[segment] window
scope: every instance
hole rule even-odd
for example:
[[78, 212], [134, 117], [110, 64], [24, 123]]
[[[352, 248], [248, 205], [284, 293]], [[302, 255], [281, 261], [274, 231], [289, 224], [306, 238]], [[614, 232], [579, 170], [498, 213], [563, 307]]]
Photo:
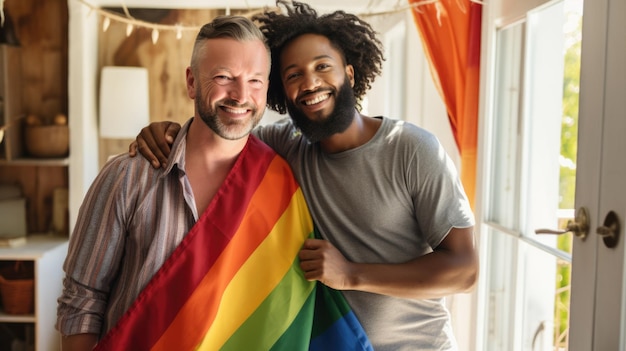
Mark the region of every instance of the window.
[[580, 1], [565, 0], [550, 3], [528, 12], [523, 20], [495, 29], [495, 65], [490, 112], [486, 119], [490, 131], [490, 143], [487, 147], [485, 201], [483, 205], [482, 239], [487, 246], [488, 257], [483, 258], [483, 272], [486, 276], [484, 303], [485, 329], [482, 336], [485, 350], [566, 350], [568, 338], [569, 283], [572, 233], [560, 235], [536, 234], [536, 230], [544, 228], [564, 228], [568, 219], [573, 217], [575, 179], [578, 91], [582, 5]]

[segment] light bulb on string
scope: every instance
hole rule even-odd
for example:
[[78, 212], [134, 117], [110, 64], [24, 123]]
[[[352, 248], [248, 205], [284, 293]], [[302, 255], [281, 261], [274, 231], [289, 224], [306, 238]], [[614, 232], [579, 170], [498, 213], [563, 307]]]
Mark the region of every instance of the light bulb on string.
[[177, 24], [176, 27], [176, 39], [179, 40], [182, 38], [182, 28], [180, 24]]
[[108, 29], [110, 25], [110, 18], [108, 17], [104, 17], [103, 22], [102, 28], [103, 32], [106, 32]]
[[159, 33], [157, 29], [155, 27], [152, 31], [152, 36], [151, 34], [153, 44], [156, 44], [158, 40], [159, 36]]

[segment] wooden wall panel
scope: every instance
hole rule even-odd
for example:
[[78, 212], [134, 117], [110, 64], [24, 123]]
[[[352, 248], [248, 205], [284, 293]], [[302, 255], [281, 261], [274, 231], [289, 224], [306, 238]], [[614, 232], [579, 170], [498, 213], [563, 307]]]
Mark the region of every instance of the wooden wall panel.
[[51, 118], [58, 113], [67, 113], [68, 51], [68, 13], [67, 0], [5, 0], [4, 4], [6, 12], [10, 13], [21, 45], [22, 57], [22, 98], [25, 114], [33, 113], [45, 118]]

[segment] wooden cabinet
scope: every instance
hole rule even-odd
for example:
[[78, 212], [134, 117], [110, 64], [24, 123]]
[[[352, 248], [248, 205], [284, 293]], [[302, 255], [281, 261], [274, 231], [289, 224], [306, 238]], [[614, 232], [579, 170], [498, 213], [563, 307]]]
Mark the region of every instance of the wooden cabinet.
[[4, 337], [0, 339], [0, 350], [11, 351], [11, 345], [22, 344], [26, 350], [57, 351], [60, 347], [60, 337], [55, 328], [57, 299], [61, 294], [63, 273], [62, 264], [67, 252], [67, 240], [56, 236], [40, 235], [30, 235], [25, 245], [12, 248], [0, 248], [0, 265], [12, 264], [17, 261], [24, 262], [34, 267], [34, 313], [21, 315], [15, 314], [8, 314], [0, 309], [0, 334], [5, 333]]
[[[68, 0], [22, 0], [5, 2], [4, 11], [12, 17], [15, 32], [21, 46], [0, 45], [0, 126], [3, 130], [3, 139], [0, 145], [0, 184], [8, 184], [19, 188], [26, 205], [27, 243], [18, 247], [0, 248], [0, 268], [18, 261], [26, 262], [34, 268], [34, 313], [25, 315], [7, 314], [0, 306], [0, 350], [12, 351], [12, 347], [6, 336], [13, 334], [27, 343], [25, 350], [34, 351], [54, 351], [60, 349], [59, 332], [55, 329], [57, 300], [60, 294], [63, 275], [62, 265], [66, 255], [70, 226], [68, 197], [70, 193], [70, 164], [71, 154], [59, 157], [39, 158], [28, 152], [25, 141], [25, 122], [28, 115], [36, 115], [49, 122], [58, 114], [68, 115]], [[73, 183], [80, 183], [79, 176]], [[78, 132], [78, 128], [69, 132]], [[4, 224], [0, 221], [0, 230]]]

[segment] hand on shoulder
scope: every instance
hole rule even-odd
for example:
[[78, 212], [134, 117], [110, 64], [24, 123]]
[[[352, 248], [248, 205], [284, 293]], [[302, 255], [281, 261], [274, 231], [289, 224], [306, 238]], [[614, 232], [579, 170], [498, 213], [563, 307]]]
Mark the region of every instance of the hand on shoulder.
[[150, 161], [154, 168], [165, 167], [171, 150], [171, 146], [181, 128], [180, 124], [176, 122], [165, 121], [151, 123], [140, 131], [135, 140], [129, 146], [129, 154], [132, 158], [137, 155], [137, 150], [145, 158]]

